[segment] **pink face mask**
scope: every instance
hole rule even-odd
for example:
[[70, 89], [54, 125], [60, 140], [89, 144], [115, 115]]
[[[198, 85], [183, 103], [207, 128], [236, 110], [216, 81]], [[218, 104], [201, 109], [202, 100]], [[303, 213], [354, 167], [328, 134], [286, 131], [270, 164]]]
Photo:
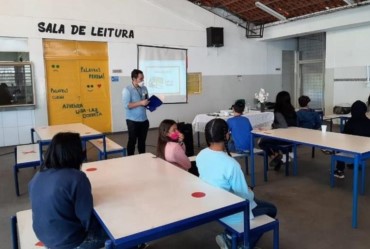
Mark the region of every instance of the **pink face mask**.
[[179, 135], [180, 135], [178, 131], [174, 132], [168, 136], [172, 139], [170, 140], [177, 141], [178, 141], [179, 137]]

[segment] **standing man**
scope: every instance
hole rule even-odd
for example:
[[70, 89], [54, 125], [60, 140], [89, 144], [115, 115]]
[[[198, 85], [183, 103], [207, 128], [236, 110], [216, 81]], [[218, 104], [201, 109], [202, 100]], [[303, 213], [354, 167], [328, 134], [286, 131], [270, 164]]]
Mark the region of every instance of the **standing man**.
[[142, 70], [134, 69], [131, 73], [132, 84], [123, 89], [122, 94], [123, 102], [126, 113], [126, 121], [128, 130], [128, 134], [127, 153], [129, 156], [135, 154], [135, 148], [136, 142], [138, 139], [138, 150], [139, 154], [145, 153], [145, 145], [149, 124], [146, 113], [146, 107], [149, 103], [148, 98], [148, 93], [147, 89], [144, 85], [144, 76]]

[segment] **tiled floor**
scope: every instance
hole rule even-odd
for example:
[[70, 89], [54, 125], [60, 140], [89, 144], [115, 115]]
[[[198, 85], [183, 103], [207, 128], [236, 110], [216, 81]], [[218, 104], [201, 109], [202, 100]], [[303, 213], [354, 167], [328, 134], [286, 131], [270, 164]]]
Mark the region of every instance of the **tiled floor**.
[[[329, 171], [330, 157], [316, 150], [316, 157], [311, 159], [311, 148], [300, 147], [298, 151], [299, 159], [299, 169], [298, 176], [285, 177], [283, 168], [279, 172], [269, 171], [269, 182], [263, 182], [262, 163], [260, 157], [256, 157], [256, 186], [254, 190], [256, 197], [273, 202], [278, 208], [278, 218], [280, 222], [280, 249], [309, 249], [333, 248], [370, 249], [370, 213], [368, 209], [370, 205], [370, 191], [359, 197], [359, 229], [351, 229], [352, 189], [352, 170], [346, 170], [346, 178], [342, 180], [337, 180], [335, 188], [329, 188]], [[34, 168], [21, 169], [19, 175], [21, 196], [16, 198], [12, 170], [14, 160], [13, 147], [0, 148], [0, 249], [11, 249], [10, 223], [10, 216], [21, 210], [30, 208], [27, 190], [27, 184], [35, 172]], [[215, 236], [222, 231], [222, 227], [216, 222], [209, 224], [164, 238], [150, 243], [150, 248], [159, 249], [218, 248], [215, 242]], [[150, 130], [147, 142], [147, 151], [155, 154], [157, 137], [157, 130]], [[258, 245], [262, 249], [272, 248], [272, 241], [271, 234], [265, 234]], [[125, 132], [108, 136], [113, 140], [125, 146], [127, 139]], [[88, 147], [88, 160], [94, 160], [98, 157], [94, 148]], [[367, 175], [368, 181], [370, 181], [369, 175]]]

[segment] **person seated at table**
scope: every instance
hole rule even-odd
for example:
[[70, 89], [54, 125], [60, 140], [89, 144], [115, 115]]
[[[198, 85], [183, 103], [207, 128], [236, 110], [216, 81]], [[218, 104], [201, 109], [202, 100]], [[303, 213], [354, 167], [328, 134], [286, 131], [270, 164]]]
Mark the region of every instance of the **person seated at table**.
[[[297, 117], [295, 109], [291, 103], [291, 99], [289, 93], [285, 91], [282, 91], [277, 94], [276, 99], [274, 110], [274, 121], [272, 125], [273, 129], [281, 128], [285, 128], [293, 126], [297, 126]], [[283, 162], [283, 156], [279, 150], [279, 146], [285, 145], [289, 145], [291, 143], [269, 138], [262, 138], [259, 143], [259, 147], [264, 150], [271, 159], [270, 163], [270, 167], [274, 167], [275, 170], [279, 170]], [[287, 157], [285, 160], [289, 160]]]
[[[227, 145], [229, 139], [229, 135], [227, 123], [222, 119], [213, 119], [206, 124], [205, 131], [205, 137], [208, 147], [201, 151], [196, 158], [196, 163], [198, 167], [200, 175], [199, 177], [208, 184], [221, 188], [249, 201], [249, 216], [251, 220], [256, 216], [265, 214], [273, 218], [277, 215], [277, 208], [272, 204], [255, 198], [252, 190], [248, 188], [246, 180], [239, 164], [230, 154]], [[225, 233], [216, 236], [216, 243], [223, 249], [229, 249], [231, 244], [231, 235]], [[220, 219], [225, 223], [229, 225], [239, 224], [243, 222], [243, 213], [242, 212]], [[250, 239], [250, 248], [253, 248], [263, 234], [251, 234]]]
[[5, 83], [1, 83], [0, 86], [0, 105], [10, 105], [12, 102], [13, 97], [12, 96], [10, 92], [7, 84]]
[[321, 127], [322, 123], [320, 116], [316, 111], [308, 107], [308, 103], [311, 101], [309, 97], [304, 95], [303, 95], [299, 97], [298, 101], [300, 108], [297, 112], [297, 117], [298, 127], [300, 127], [310, 129], [318, 129]]
[[29, 184], [29, 189], [33, 218], [33, 229], [38, 239], [48, 248], [68, 249], [72, 248], [85, 249], [96, 249], [104, 247], [105, 241], [108, 237], [93, 214], [93, 200], [90, 182], [85, 173], [80, 170], [83, 158], [83, 153], [80, 136], [79, 134], [67, 132], [56, 134], [53, 138], [46, 153], [44, 162], [40, 170], [33, 178]]
[[185, 146], [183, 142], [184, 135], [178, 131], [176, 122], [173, 120], [165, 119], [160, 123], [158, 131], [157, 154], [157, 156], [185, 170], [189, 170], [191, 166], [191, 162], [185, 153]]
[[[370, 137], [370, 119], [366, 117], [367, 108], [366, 104], [363, 102], [359, 100], [357, 100], [352, 104], [351, 109], [351, 118], [349, 118], [344, 127], [343, 133], [348, 134], [360, 136]], [[345, 178], [344, 172], [345, 164], [344, 162], [338, 161], [336, 167], [334, 174], [335, 177], [341, 179]]]
[[228, 144], [229, 151], [239, 153], [244, 153], [250, 149], [250, 142], [251, 136], [252, 126], [248, 118], [244, 117], [243, 114], [245, 107], [245, 102], [238, 99], [232, 107], [235, 116], [227, 120], [228, 127], [231, 134]]

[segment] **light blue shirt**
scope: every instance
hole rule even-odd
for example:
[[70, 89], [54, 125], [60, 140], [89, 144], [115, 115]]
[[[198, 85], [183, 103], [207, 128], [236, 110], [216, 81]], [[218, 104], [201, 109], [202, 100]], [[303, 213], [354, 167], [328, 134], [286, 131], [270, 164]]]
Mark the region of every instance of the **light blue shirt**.
[[[244, 199], [247, 199], [250, 203], [250, 219], [254, 218], [252, 211], [257, 205], [254, 199], [254, 193], [248, 188], [246, 180], [238, 162], [233, 158], [229, 156], [225, 152], [219, 151], [214, 151], [208, 148], [206, 148], [199, 153], [196, 158], [196, 164], [198, 168], [201, 179], [209, 184], [214, 186], [219, 187], [236, 195]], [[224, 222], [228, 224], [234, 224], [238, 223], [243, 222], [243, 213], [239, 213], [220, 219]]]
[[143, 106], [139, 106], [131, 109], [128, 107], [129, 103], [141, 101], [141, 100], [145, 99], [145, 95], [149, 93], [146, 87], [144, 86], [140, 88], [136, 88], [131, 84], [123, 89], [122, 94], [123, 103], [126, 114], [126, 119], [138, 122], [146, 121], [147, 119], [146, 111], [146, 107]]

